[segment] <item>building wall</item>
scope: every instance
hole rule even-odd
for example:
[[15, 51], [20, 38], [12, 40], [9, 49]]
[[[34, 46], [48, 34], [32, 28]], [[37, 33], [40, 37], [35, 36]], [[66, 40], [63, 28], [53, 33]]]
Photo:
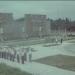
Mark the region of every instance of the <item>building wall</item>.
[[51, 26], [50, 19], [47, 19], [46, 26], [46, 35], [50, 36], [49, 35], [51, 34]]
[[50, 31], [50, 20], [46, 18], [48, 17], [46, 15], [32, 14], [27, 14], [23, 17], [25, 18], [21, 18], [16, 20], [13, 19], [13, 14], [11, 13], [0, 13], [0, 37], [1, 35], [0, 39], [4, 38], [2, 39], [9, 39], [7, 40], [12, 39], [21, 39], [22, 38], [23, 39], [27, 37], [42, 37], [48, 35], [49, 35]]
[[15, 23], [15, 37], [19, 39], [20, 38], [25, 38], [25, 21], [24, 23], [25, 19], [23, 18], [16, 20]]
[[25, 16], [25, 20], [26, 30], [25, 28], [26, 32], [25, 30], [26, 34], [29, 34], [27, 35], [32, 37], [35, 36], [33, 37], [45, 36], [47, 33], [47, 28], [46, 30], [47, 24], [47, 19], [46, 15], [40, 15], [30, 14], [26, 14]]
[[14, 25], [13, 14], [11, 13], [0, 13], [0, 27], [2, 30], [2, 32], [0, 34], [3, 39], [9, 38], [12, 34], [12, 33], [14, 30]]

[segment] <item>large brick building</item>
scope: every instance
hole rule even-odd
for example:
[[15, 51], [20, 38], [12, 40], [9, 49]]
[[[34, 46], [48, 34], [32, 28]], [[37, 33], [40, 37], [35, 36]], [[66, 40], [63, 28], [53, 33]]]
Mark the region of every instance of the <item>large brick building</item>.
[[25, 14], [24, 18], [17, 19], [15, 22], [16, 24], [15, 25], [16, 31], [15, 35], [16, 34], [18, 39], [18, 37], [21, 38], [25, 38], [28, 37], [26, 38], [30, 37], [28, 38], [33, 37], [41, 37], [49, 35], [50, 31], [50, 20], [46, 18], [48, 17], [46, 15], [32, 14]]
[[0, 13], [0, 40], [2, 40], [10, 38], [13, 36], [13, 33], [14, 29], [13, 31], [14, 27], [14, 22], [12, 13]]
[[26, 14], [25, 17], [25, 26], [26, 24], [25, 31], [27, 36], [34, 37], [40, 37], [48, 35], [48, 33], [50, 29], [50, 21], [48, 20], [46, 15], [32, 14]]
[[20, 39], [25, 38], [25, 25], [26, 27], [25, 22], [25, 18], [21, 18], [16, 20], [15, 21], [15, 38]]
[[22, 18], [15, 20], [13, 18], [13, 14], [11, 13], [0, 13], [0, 40], [5, 40], [9, 39], [7, 40], [11, 39], [9, 40], [14, 39], [23, 39], [27, 37], [27, 38], [30, 37], [28, 38], [35, 37], [41, 37], [46, 36], [50, 34], [50, 21], [47, 17], [46, 15], [32, 14], [26, 14], [25, 13], [24, 18]]

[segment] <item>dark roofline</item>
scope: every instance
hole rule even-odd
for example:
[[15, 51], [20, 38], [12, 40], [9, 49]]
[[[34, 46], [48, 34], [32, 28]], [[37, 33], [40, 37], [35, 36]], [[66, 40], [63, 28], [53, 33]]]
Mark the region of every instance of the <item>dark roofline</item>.
[[30, 15], [37, 16], [35, 15], [40, 16], [48, 16], [45, 14], [24, 14], [26, 17], [26, 15]]
[[4, 14], [13, 15], [13, 13], [9, 12], [0, 12], [0, 14]]
[[14, 20], [16, 21], [24, 21], [26, 19], [24, 18], [20, 18], [18, 19]]

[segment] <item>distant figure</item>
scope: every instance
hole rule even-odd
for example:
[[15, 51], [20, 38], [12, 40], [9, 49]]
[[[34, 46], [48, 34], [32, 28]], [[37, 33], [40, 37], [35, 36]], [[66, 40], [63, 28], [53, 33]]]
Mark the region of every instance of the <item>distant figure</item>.
[[33, 48], [29, 47], [29, 62], [33, 61], [32, 60], [32, 49]]
[[17, 51], [14, 49], [14, 62], [16, 59]]
[[0, 59], [1, 57], [1, 50], [0, 52]]
[[24, 56], [21, 56], [21, 61], [23, 65], [24, 63]]
[[27, 61], [27, 52], [24, 52], [24, 60]]
[[17, 56], [17, 62], [20, 63], [20, 57], [18, 53]]
[[62, 45], [63, 40], [61, 37], [61, 43]]
[[2, 58], [2, 48], [0, 48], [0, 58]]
[[58, 43], [57, 37], [56, 39], [56, 43]]
[[33, 61], [32, 60], [32, 54], [29, 54], [29, 62]]

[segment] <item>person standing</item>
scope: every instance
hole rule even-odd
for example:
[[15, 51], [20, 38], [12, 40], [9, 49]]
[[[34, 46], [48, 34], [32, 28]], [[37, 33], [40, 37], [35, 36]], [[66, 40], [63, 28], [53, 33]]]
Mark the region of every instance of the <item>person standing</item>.
[[3, 46], [2, 53], [2, 57], [4, 60], [4, 48]]
[[62, 45], [63, 40], [61, 37], [61, 43]]
[[1, 57], [1, 50], [0, 52], [0, 59]]
[[29, 62], [33, 61], [32, 60], [32, 49], [33, 48], [29, 47]]
[[7, 49], [7, 60], [10, 60], [10, 50], [8, 46]]
[[12, 49], [10, 47], [9, 53], [10, 61], [12, 61]]
[[29, 60], [29, 47], [28, 47], [26, 48], [25, 49], [24, 58], [27, 63]]
[[58, 42], [57, 37], [56, 39], [56, 45]]
[[27, 52], [24, 52], [24, 60], [27, 61]]
[[30, 52], [29, 57], [29, 62], [33, 61], [32, 60], [32, 54]]
[[22, 55], [21, 58], [21, 63], [24, 64], [24, 55]]
[[4, 48], [4, 59], [6, 59], [6, 48]]
[[17, 53], [17, 57], [15, 58], [17, 58], [17, 62], [20, 63], [20, 53], [18, 49]]
[[0, 50], [0, 58], [2, 58], [2, 51], [1, 53], [2, 49], [1, 47]]
[[16, 59], [16, 56], [17, 52], [14, 47], [14, 58], [13, 56], [15, 62]]
[[24, 64], [24, 49], [22, 48], [20, 48], [20, 53], [19, 51], [20, 59], [20, 63], [23, 64]]
[[14, 51], [12, 47], [11, 56], [11, 61], [15, 62], [14, 61]]
[[17, 56], [17, 62], [20, 63], [20, 58], [18, 53]]

